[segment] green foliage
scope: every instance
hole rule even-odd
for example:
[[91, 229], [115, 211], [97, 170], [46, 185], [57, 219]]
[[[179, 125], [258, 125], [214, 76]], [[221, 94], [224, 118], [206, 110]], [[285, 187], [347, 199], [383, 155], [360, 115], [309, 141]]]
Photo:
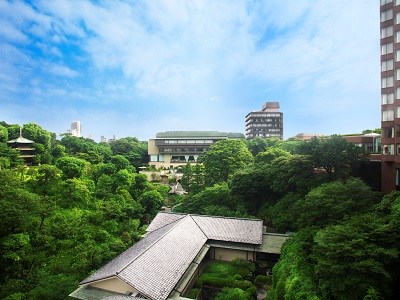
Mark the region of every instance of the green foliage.
[[220, 293], [216, 296], [215, 300], [246, 300], [250, 299], [250, 297], [246, 292], [239, 288], [225, 288], [227, 287], [223, 288], [221, 293]]
[[359, 213], [366, 212], [378, 201], [377, 194], [373, 191], [359, 179], [351, 178], [345, 182], [337, 181], [330, 183], [324, 184], [314, 189], [307, 194], [304, 199], [297, 202], [295, 208], [299, 211], [297, 220], [299, 229], [309, 226], [314, 226], [321, 227], [329, 224], [333, 224], [338, 222], [349, 216]]
[[212, 145], [202, 158], [201, 156], [201, 161], [204, 165], [205, 169], [205, 180], [207, 185], [211, 186], [216, 183], [225, 182], [237, 171], [247, 166], [253, 162], [253, 158], [250, 151], [247, 148], [245, 144], [242, 140], [228, 139], [219, 141]]
[[255, 278], [254, 282], [257, 286], [270, 285], [272, 282], [272, 280], [270, 276], [260, 275], [259, 275]]
[[311, 161], [312, 159], [315, 168], [323, 168], [329, 176], [335, 179], [345, 178], [349, 177], [352, 169], [360, 162], [366, 160], [367, 154], [364, 149], [353, 143], [348, 142], [342, 137], [338, 135], [333, 135], [329, 138], [325, 138], [323, 139], [315, 137], [310, 140], [299, 145], [298, 150], [299, 154], [310, 155]]
[[56, 166], [61, 170], [63, 175], [62, 175], [64, 179], [68, 179], [77, 178], [81, 177], [84, 171], [85, 166], [87, 163], [85, 160], [73, 157], [62, 157], [56, 161]]
[[371, 286], [386, 295], [391, 283], [391, 277], [390, 270], [398, 258], [399, 250], [388, 238], [391, 234], [392, 229], [385, 224], [373, 214], [364, 214], [352, 218], [339, 225], [331, 226], [327, 227], [316, 234], [312, 257], [316, 262], [315, 269], [316, 275], [319, 279], [319, 285], [322, 291], [323, 295], [331, 295], [338, 299], [361, 299]]
[[163, 203], [163, 198], [159, 192], [155, 190], [151, 190], [151, 191], [144, 192], [140, 198], [140, 202], [144, 209], [145, 209], [145, 213], [153, 217], [159, 212], [161, 208]]

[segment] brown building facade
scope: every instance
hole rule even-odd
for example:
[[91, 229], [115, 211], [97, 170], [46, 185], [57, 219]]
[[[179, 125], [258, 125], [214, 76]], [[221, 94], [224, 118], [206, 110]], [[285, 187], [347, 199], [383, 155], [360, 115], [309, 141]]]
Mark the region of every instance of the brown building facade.
[[387, 193], [400, 188], [400, 0], [380, 0], [380, 27], [381, 65], [381, 109], [382, 147], [382, 191]]

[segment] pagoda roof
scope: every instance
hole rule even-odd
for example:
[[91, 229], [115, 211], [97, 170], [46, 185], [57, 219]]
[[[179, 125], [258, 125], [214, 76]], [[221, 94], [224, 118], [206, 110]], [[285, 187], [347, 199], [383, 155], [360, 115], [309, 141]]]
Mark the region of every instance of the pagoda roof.
[[21, 136], [16, 139], [12, 139], [14, 140], [7, 141], [7, 143], [15, 143], [30, 144], [34, 143], [34, 141], [32, 141]]

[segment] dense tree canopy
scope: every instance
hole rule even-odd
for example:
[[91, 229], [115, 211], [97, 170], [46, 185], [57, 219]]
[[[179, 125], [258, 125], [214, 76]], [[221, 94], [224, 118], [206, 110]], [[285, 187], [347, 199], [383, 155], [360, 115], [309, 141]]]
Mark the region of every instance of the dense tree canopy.
[[253, 162], [253, 157], [243, 141], [235, 139], [220, 140], [214, 144], [206, 151], [205, 155], [201, 157], [201, 161], [204, 165], [205, 171], [205, 180], [208, 186], [211, 186], [216, 183], [223, 182], [227, 182], [230, 177], [237, 171], [242, 169], [249, 165]]

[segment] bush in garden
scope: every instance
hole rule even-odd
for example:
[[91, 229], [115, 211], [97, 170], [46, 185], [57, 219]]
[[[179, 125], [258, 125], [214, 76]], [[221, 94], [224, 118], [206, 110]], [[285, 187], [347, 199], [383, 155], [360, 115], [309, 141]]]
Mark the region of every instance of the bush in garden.
[[271, 285], [272, 281], [271, 277], [263, 275], [258, 275], [255, 279], [254, 283], [258, 286], [263, 286], [264, 284]]
[[245, 267], [240, 267], [242, 268], [238, 269], [237, 274], [239, 274], [239, 275], [243, 277], [241, 278], [245, 278], [251, 275], [251, 272]]

